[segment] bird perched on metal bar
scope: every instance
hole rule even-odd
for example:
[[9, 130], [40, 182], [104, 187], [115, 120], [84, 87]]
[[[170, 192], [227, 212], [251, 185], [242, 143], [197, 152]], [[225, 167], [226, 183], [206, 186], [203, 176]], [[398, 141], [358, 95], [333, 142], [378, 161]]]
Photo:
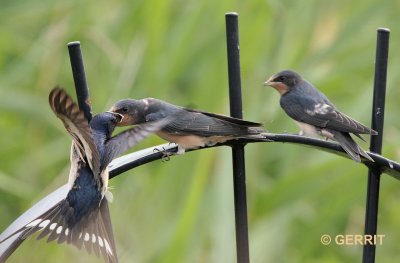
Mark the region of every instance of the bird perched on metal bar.
[[124, 116], [122, 121], [117, 124], [117, 126], [122, 126], [140, 124], [161, 120], [176, 113], [177, 117], [166, 125], [159, 131], [155, 133], [163, 139], [178, 144], [178, 154], [183, 154], [186, 149], [193, 149], [206, 146], [210, 146], [230, 140], [241, 138], [265, 139], [261, 134], [267, 131], [261, 128], [262, 124], [243, 120], [226, 116], [198, 110], [180, 107], [158, 99], [150, 98], [140, 99], [142, 100], [128, 99], [121, 100], [114, 104], [109, 111], [121, 114]]
[[51, 108], [57, 117], [61, 120], [73, 139], [71, 150], [71, 165], [69, 177], [69, 190], [66, 197], [41, 215], [10, 235], [0, 240], [0, 244], [15, 234], [22, 234], [7, 250], [0, 258], [2, 262], [28, 237], [37, 231], [41, 231], [37, 238], [48, 237], [48, 242], [55, 240], [59, 243], [72, 244], [80, 249], [84, 247], [90, 254], [93, 250], [97, 256], [101, 254], [106, 262], [118, 262], [108, 206], [109, 199], [108, 190], [108, 172], [107, 165], [118, 155], [127, 150], [152, 133], [158, 130], [169, 121], [167, 120], [141, 125], [111, 137], [116, 124], [124, 117], [118, 113], [108, 112], [101, 113], [93, 117], [89, 123], [72, 99], [64, 90], [57, 87], [50, 92], [49, 101]]
[[373, 162], [373, 160], [353, 139], [350, 134], [351, 133], [364, 140], [360, 134], [377, 135], [377, 132], [369, 128], [357, 121], [339, 111], [329, 100], [325, 95], [318, 90], [310, 83], [304, 79], [296, 72], [289, 70], [285, 70], [271, 76], [264, 84], [274, 88], [281, 94], [280, 104], [283, 109], [290, 117], [296, 121], [301, 130], [300, 135], [320, 135], [339, 143], [352, 159], [357, 162], [361, 161], [360, 156], [361, 156]]

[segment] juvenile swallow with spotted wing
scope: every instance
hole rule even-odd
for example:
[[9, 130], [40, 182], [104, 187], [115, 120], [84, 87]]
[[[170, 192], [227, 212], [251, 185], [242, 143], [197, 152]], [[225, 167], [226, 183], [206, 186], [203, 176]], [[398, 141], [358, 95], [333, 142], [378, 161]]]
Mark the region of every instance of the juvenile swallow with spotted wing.
[[5, 260], [25, 239], [37, 231], [41, 231], [37, 238], [38, 239], [48, 236], [48, 242], [55, 240], [59, 243], [67, 242], [81, 249], [83, 245], [88, 252], [94, 251], [97, 256], [101, 254], [106, 262], [118, 262], [108, 206], [111, 196], [107, 190], [108, 186], [108, 165], [114, 158], [135, 145], [141, 140], [158, 130], [169, 121], [167, 120], [140, 125], [112, 137], [112, 133], [117, 123], [124, 117], [117, 113], [107, 112], [101, 113], [93, 117], [89, 123], [72, 99], [63, 89], [54, 88], [49, 95], [49, 101], [51, 108], [57, 117], [61, 120], [73, 139], [71, 150], [71, 165], [69, 177], [69, 190], [67, 196], [61, 201], [41, 215], [4, 239], [0, 240], [0, 244], [13, 235], [23, 233], [19, 238], [1, 257], [1, 261]]
[[309, 135], [320, 135], [339, 143], [352, 159], [357, 162], [361, 161], [360, 156], [361, 156], [373, 162], [372, 158], [352, 139], [351, 133], [364, 140], [360, 134], [377, 135], [377, 132], [369, 128], [357, 121], [339, 111], [329, 100], [323, 93], [318, 90], [310, 83], [295, 72], [290, 70], [285, 70], [271, 76], [264, 84], [274, 88], [281, 94], [280, 104], [283, 109], [290, 117], [296, 121], [301, 130], [300, 134]]
[[139, 100], [131, 99], [125, 99], [119, 101], [111, 107], [110, 112], [120, 113], [125, 117], [116, 126], [122, 126], [140, 124], [158, 121], [175, 114], [177, 117], [166, 125], [159, 131], [155, 133], [163, 139], [178, 144], [178, 154], [183, 154], [186, 149], [193, 149], [206, 146], [210, 146], [230, 140], [241, 138], [246, 138], [265, 139], [261, 134], [267, 131], [261, 128], [262, 124], [243, 120], [226, 116], [188, 108], [177, 106], [158, 99], [149, 98]]

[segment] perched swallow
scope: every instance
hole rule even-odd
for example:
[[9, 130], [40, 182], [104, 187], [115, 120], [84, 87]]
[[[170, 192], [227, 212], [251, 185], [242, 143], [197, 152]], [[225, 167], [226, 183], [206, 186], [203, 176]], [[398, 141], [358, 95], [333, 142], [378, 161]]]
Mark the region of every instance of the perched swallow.
[[332, 140], [337, 141], [355, 162], [361, 162], [360, 155], [373, 162], [372, 158], [362, 149], [357, 144], [349, 134], [352, 133], [363, 140], [360, 134], [377, 135], [377, 132], [369, 128], [348, 116], [340, 112], [329, 100], [325, 95], [318, 90], [310, 83], [304, 79], [296, 72], [289, 70], [284, 70], [270, 77], [264, 84], [274, 88], [281, 94], [280, 104], [284, 111], [293, 119], [297, 122], [301, 130], [300, 135], [320, 135]]
[[177, 118], [166, 125], [156, 134], [163, 139], [178, 144], [178, 154], [183, 154], [186, 149], [192, 149], [206, 146], [210, 146], [230, 140], [241, 138], [264, 138], [260, 134], [266, 131], [261, 128], [262, 124], [243, 120], [217, 114], [176, 106], [161, 100], [151, 98], [141, 99], [142, 100], [128, 99], [121, 100], [111, 107], [110, 111], [124, 115], [123, 120], [116, 125], [122, 126], [146, 123], [160, 120], [171, 115], [176, 114]]
[[73, 139], [71, 150], [71, 165], [69, 177], [69, 190], [66, 197], [41, 215], [7, 237], [0, 241], [0, 244], [17, 233], [23, 233], [15, 243], [3, 254], [7, 257], [29, 236], [36, 232], [41, 231], [37, 238], [38, 239], [48, 236], [48, 242], [54, 240], [60, 243], [66, 242], [72, 244], [80, 249], [84, 246], [89, 253], [93, 250], [98, 257], [101, 253], [106, 262], [118, 262], [108, 206], [108, 197], [112, 195], [107, 195], [108, 179], [108, 164], [118, 155], [127, 150], [152, 133], [159, 130], [168, 120], [141, 125], [112, 137], [112, 133], [117, 123], [124, 117], [117, 113], [107, 112], [101, 113], [93, 117], [89, 124], [83, 113], [66, 92], [59, 88], [54, 88], [49, 95], [50, 106], [57, 117], [61, 119], [65, 127]]

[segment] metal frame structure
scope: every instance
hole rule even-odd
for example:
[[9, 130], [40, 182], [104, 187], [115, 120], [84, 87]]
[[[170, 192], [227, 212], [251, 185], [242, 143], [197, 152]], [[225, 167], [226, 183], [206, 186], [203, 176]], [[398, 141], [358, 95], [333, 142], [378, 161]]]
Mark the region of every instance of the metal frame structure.
[[[380, 177], [382, 173], [387, 173], [400, 181], [400, 163], [386, 158], [380, 155], [382, 146], [387, 68], [390, 30], [378, 28], [375, 70], [375, 75], [372, 120], [372, 128], [378, 132], [379, 136], [372, 136], [370, 148], [373, 153], [369, 153], [374, 162], [363, 159], [362, 163], [367, 166], [369, 170], [368, 174], [367, 197], [365, 221], [365, 235], [377, 235], [377, 223]], [[250, 263], [249, 250], [247, 212], [244, 148], [247, 143], [268, 142], [285, 142], [306, 145], [343, 156], [349, 158], [340, 146], [336, 143], [318, 139], [288, 134], [267, 134], [264, 140], [241, 139], [218, 145], [212, 147], [227, 145], [232, 147], [232, 155], [235, 211], [237, 263]], [[238, 15], [237, 13], [226, 13], [226, 22], [227, 52], [228, 64], [230, 109], [232, 117], [242, 118], [242, 107], [240, 69]], [[68, 46], [78, 102], [80, 108], [88, 120], [92, 118], [89, 93], [86, 80], [82, 54], [79, 42], [70, 42]], [[126, 171], [136, 167], [162, 158], [165, 152], [155, 152], [152, 147], [117, 158], [109, 165], [110, 179]], [[11, 224], [0, 236], [6, 236], [41, 214], [46, 208], [56, 203], [65, 197], [67, 189], [66, 184], [40, 201]], [[370, 263], [375, 262], [375, 245], [366, 244], [363, 249], [363, 263]], [[157, 146], [161, 147], [167, 151], [173, 153], [177, 151], [177, 146], [168, 144]], [[2, 247], [12, 244], [18, 236], [0, 245], [0, 257], [2, 252]]]

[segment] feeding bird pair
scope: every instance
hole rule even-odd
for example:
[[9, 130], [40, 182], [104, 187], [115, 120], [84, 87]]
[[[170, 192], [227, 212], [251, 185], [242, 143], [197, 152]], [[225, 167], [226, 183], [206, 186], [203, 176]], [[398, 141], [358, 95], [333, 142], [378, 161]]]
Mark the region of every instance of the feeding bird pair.
[[[95, 115], [89, 122], [72, 99], [64, 90], [57, 87], [50, 92], [49, 99], [50, 106], [57, 117], [61, 119], [66, 129], [73, 139], [70, 158], [71, 164], [68, 183], [69, 190], [64, 198], [52, 207], [48, 207], [46, 211], [11, 233], [5, 231], [0, 236], [0, 246], [12, 240], [11, 244], [6, 246], [0, 255], [0, 262], [4, 262], [26, 238], [40, 230], [37, 240], [46, 237], [48, 241], [72, 244], [80, 249], [84, 247], [90, 254], [93, 250], [97, 256], [102, 255], [105, 262], [118, 262], [109, 211], [108, 204], [112, 196], [108, 191], [108, 164], [116, 157], [126, 151], [151, 134], [155, 132], [159, 134], [171, 134], [171, 138], [183, 137], [175, 141], [185, 148], [180, 148], [180, 154], [187, 148], [209, 145], [235, 138], [257, 135], [261, 132], [260, 124], [245, 121], [220, 115], [180, 108], [157, 100], [144, 100], [144, 108], [137, 107], [138, 112], [155, 108], [153, 113], [145, 114], [143, 123], [112, 137], [112, 133], [117, 125], [131, 124], [133, 115], [109, 111]], [[129, 110], [134, 110], [132, 104]]]
[[[168, 141], [178, 143], [178, 153], [183, 153], [188, 149], [212, 145], [239, 138], [256, 139], [264, 139], [262, 124], [197, 110], [179, 107], [160, 100], [150, 98], [139, 100], [128, 99], [117, 102], [109, 111], [97, 115], [89, 122], [69, 95], [62, 89], [54, 88], [49, 95], [50, 106], [57, 117], [61, 119], [73, 139], [71, 151], [71, 166], [69, 178], [69, 191], [64, 199], [38, 217], [8, 236], [0, 236], [0, 245], [13, 235], [20, 234], [19, 238], [0, 257], [0, 261], [4, 261], [26, 238], [36, 232], [41, 230], [38, 239], [48, 236], [48, 241], [56, 240], [60, 243], [66, 242], [80, 248], [84, 247], [89, 252], [94, 251], [97, 256], [101, 254], [106, 262], [118, 262], [108, 207], [108, 174], [107, 165], [116, 157], [153, 133]], [[299, 124], [303, 134], [318, 134], [338, 142], [354, 161], [361, 162], [360, 155], [373, 162], [366, 152], [361, 149], [351, 137], [351, 132], [360, 138], [360, 134], [376, 134], [376, 132], [340, 112], [336, 108], [326, 97], [298, 74], [292, 71], [282, 71], [268, 79], [265, 84], [277, 89], [281, 96], [280, 103], [285, 112]], [[112, 137], [115, 126], [139, 125]]]

